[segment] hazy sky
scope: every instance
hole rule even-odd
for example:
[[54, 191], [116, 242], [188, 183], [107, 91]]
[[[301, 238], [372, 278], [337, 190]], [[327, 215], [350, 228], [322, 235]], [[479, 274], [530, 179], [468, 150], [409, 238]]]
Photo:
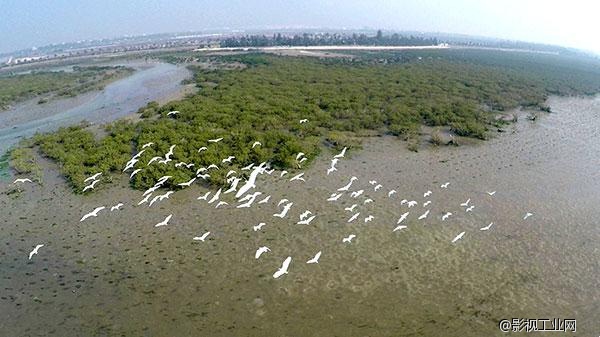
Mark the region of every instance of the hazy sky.
[[567, 1], [543, 0], [457, 0], [453, 1], [431, 0], [406, 1], [400, 0], [375, 0], [367, 1], [345, 0], [281, 0], [218, 0], [214, 1], [188, 0], [0, 0], [0, 52], [4, 52], [52, 43], [149, 33], [174, 32], [220, 28], [269, 28], [302, 26], [336, 28], [361, 28], [366, 26], [374, 28], [460, 33], [556, 44], [592, 50], [600, 54], [600, 40], [597, 35], [600, 31], [600, 1], [571, 0]]

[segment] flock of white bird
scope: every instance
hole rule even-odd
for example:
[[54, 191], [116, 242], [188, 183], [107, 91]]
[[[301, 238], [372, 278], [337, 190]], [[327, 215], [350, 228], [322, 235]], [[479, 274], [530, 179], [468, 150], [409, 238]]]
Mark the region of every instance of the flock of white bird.
[[[264, 174], [271, 175], [274, 171], [267, 162], [258, 164], [252, 163], [239, 170], [249, 172], [246, 179], [234, 170], [229, 170], [226, 176], [229, 186], [224, 192], [222, 187], [216, 191], [209, 191], [197, 198], [217, 208], [226, 207], [229, 203], [219, 199], [224, 195], [235, 192], [234, 197], [238, 203], [236, 209], [250, 208], [254, 204], [266, 204], [271, 202], [271, 195], [263, 195], [262, 191], [257, 191], [257, 177]], [[351, 206], [344, 207], [344, 211], [351, 213], [346, 222], [351, 223], [359, 219], [362, 212], [364, 224], [373, 221], [376, 217], [369, 213], [369, 204], [376, 202], [366, 195], [365, 189], [352, 189], [358, 180], [357, 176], [352, 176], [345, 185], [335, 189], [325, 201], [338, 202], [344, 198], [350, 200]], [[146, 149], [155, 144], [151, 142], [142, 146], [142, 150], [132, 157], [126, 164], [123, 172], [131, 170], [130, 179], [149, 165], [164, 165], [174, 160], [176, 145], [172, 145], [164, 156], [151, 158], [145, 165], [139, 165], [139, 158]], [[162, 194], [156, 193], [172, 176], [163, 176], [150, 188], [143, 192], [141, 201], [137, 202], [138, 207], [146, 203], [149, 207], [168, 198], [175, 191], [168, 191]], [[220, 170], [233, 163], [236, 156], [229, 156], [219, 162], [222, 167], [215, 164], [195, 169], [195, 177], [188, 181], [176, 185], [181, 188], [187, 188], [199, 179], [205, 180], [210, 178], [210, 173], [214, 170]], [[408, 229], [407, 221], [412, 209], [420, 203], [415, 200], [402, 199], [399, 203], [400, 208], [406, 208], [399, 217], [392, 232]], [[286, 220], [295, 202], [282, 198], [275, 206], [278, 211], [272, 216]], [[423, 212], [417, 217], [417, 221], [422, 221], [430, 217], [432, 200], [428, 199], [433, 195], [434, 191], [428, 190], [423, 195]], [[298, 225], [310, 225], [318, 215], [309, 210], [304, 210], [299, 215]], [[325, 174], [329, 175], [337, 171], [336, 165], [345, 155], [348, 148], [344, 148], [341, 152], [333, 157]], [[274, 272], [273, 277], [278, 278], [287, 273], [293, 258], [289, 255], [282, 263], [281, 267]], [[85, 183], [91, 181], [82, 191], [92, 190], [103, 173], [99, 172], [85, 179]], [[108, 206], [100, 206], [81, 216], [80, 223], [98, 215]], [[470, 198], [459, 205], [467, 213], [472, 212], [475, 208]], [[341, 239], [342, 244], [351, 244], [358, 236], [354, 233], [349, 233]], [[370, 190], [376, 193], [385, 187], [374, 180], [369, 180]], [[271, 251], [270, 247], [262, 246], [255, 251], [255, 259], [259, 259], [264, 254]], [[305, 262], [309, 264], [317, 264], [323, 252], [319, 250]], [[191, 163], [177, 162], [174, 167], [193, 171], [195, 165]], [[168, 226], [174, 214], [170, 214], [153, 226], [157, 227]], [[301, 172], [290, 178], [289, 183], [305, 181], [305, 173]], [[210, 145], [222, 141], [222, 137], [208, 140], [207, 146], [201, 147], [198, 152], [206, 151]], [[191, 239], [194, 241], [205, 242], [211, 233], [206, 232]], [[464, 238], [466, 231], [462, 231], [449, 241], [452, 245]], [[295, 157], [299, 167], [307, 159], [304, 153], [300, 152]], [[391, 199], [398, 193], [393, 188], [385, 192], [379, 192]], [[446, 221], [454, 214], [447, 211], [440, 215], [440, 221]], [[36, 255], [43, 244], [39, 244], [29, 253], [29, 259]], [[119, 203], [110, 207], [110, 212], [119, 211], [125, 204]], [[15, 179], [14, 184], [32, 183], [29, 178]], [[252, 227], [254, 231], [261, 231], [266, 224], [262, 222]], [[450, 181], [439, 186], [440, 191], [450, 188]], [[487, 226], [481, 227], [479, 231], [489, 231], [493, 225], [492, 221]], [[288, 171], [282, 171], [278, 174], [280, 179], [287, 175]], [[534, 215], [528, 211], [523, 218], [523, 221]], [[263, 145], [257, 141], [252, 144], [252, 148]], [[485, 192], [492, 198], [497, 191]], [[299, 123], [305, 123], [309, 120], [303, 120]], [[169, 114], [179, 113], [175, 111]]]

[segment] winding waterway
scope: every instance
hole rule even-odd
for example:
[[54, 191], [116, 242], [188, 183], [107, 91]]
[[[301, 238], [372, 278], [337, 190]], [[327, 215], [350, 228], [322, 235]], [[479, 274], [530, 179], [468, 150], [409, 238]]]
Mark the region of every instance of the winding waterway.
[[191, 75], [185, 67], [159, 62], [139, 62], [123, 64], [137, 69], [132, 75], [114, 82], [106, 86], [104, 90], [84, 94], [76, 97], [50, 101], [45, 104], [37, 104], [38, 98], [16, 105], [9, 110], [0, 112], [0, 155], [23, 138], [31, 136], [38, 132], [50, 132], [62, 127], [76, 124], [85, 120], [91, 123], [100, 124], [124, 117], [136, 111], [142, 106], [151, 101], [164, 101], [175, 96], [182, 91], [182, 81]]

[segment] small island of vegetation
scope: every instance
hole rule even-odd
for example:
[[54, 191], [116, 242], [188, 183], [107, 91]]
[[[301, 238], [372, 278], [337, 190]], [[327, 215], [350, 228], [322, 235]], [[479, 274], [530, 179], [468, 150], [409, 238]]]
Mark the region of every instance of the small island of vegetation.
[[123, 66], [74, 66], [71, 71], [34, 71], [29, 73], [15, 74], [9, 73], [0, 75], [0, 110], [6, 109], [12, 104], [24, 101], [33, 98], [40, 97], [38, 103], [42, 104], [54, 97], [73, 97], [83, 93], [95, 90], [101, 90], [108, 83], [128, 75], [133, 72], [133, 69]]

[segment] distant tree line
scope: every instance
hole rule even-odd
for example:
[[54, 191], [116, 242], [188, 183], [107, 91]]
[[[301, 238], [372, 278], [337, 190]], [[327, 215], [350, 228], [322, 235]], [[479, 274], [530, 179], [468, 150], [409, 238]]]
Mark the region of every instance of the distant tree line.
[[331, 45], [372, 45], [395, 46], [422, 45], [438, 45], [438, 38], [427, 38], [411, 36], [404, 36], [396, 33], [389, 35], [384, 35], [380, 29], [375, 36], [370, 36], [363, 34], [355, 34], [350, 35], [333, 33], [313, 34], [308, 33], [292, 35], [284, 35], [278, 33], [271, 36], [263, 35], [247, 35], [227, 38], [220, 42], [221, 47], [233, 48], [242, 47], [258, 47], [281, 46], [308, 46]]

